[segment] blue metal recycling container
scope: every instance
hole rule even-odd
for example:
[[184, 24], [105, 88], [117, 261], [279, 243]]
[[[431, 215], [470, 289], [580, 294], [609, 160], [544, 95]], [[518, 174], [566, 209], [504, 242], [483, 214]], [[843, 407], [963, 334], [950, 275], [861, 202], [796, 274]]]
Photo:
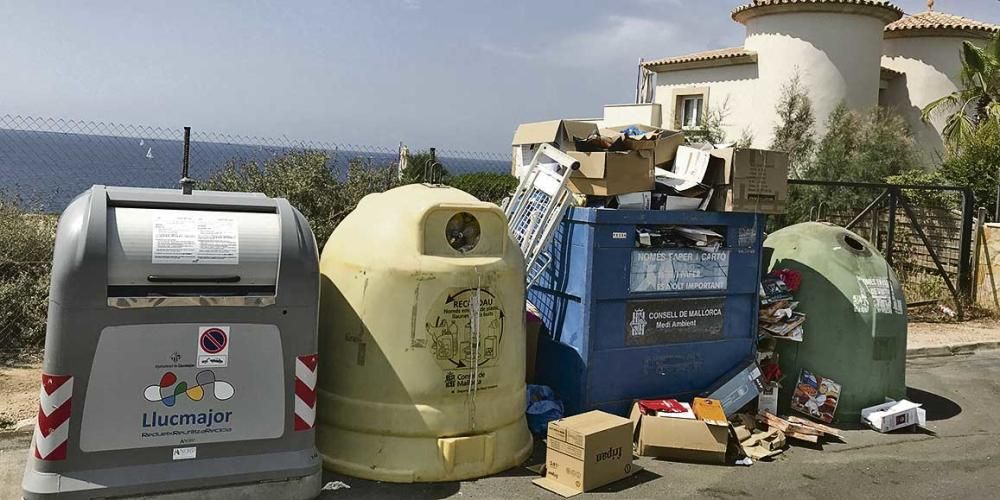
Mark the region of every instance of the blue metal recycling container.
[[[529, 290], [528, 299], [537, 307], [550, 334], [539, 339], [535, 382], [553, 387], [564, 402], [568, 416], [595, 408], [624, 415], [633, 399], [663, 397], [689, 398], [701, 392], [755, 352], [762, 239], [765, 214], [686, 211], [658, 211], [573, 208], [567, 214], [549, 248], [552, 260]], [[638, 247], [638, 228], [676, 226], [712, 229], [725, 238], [718, 249]]]

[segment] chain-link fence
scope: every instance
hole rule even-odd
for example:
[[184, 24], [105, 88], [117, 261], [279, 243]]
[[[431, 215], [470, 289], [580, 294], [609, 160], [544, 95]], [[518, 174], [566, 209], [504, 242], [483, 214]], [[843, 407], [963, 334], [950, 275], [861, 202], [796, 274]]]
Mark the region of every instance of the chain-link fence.
[[[178, 189], [183, 157], [183, 129], [23, 116], [0, 115], [0, 314], [0, 359], [41, 349], [44, 337], [48, 279], [56, 216], [75, 196], [95, 184]], [[378, 146], [225, 134], [193, 129], [191, 135], [189, 176], [197, 181], [196, 188], [261, 191], [273, 196], [287, 196], [309, 219], [321, 242], [364, 195], [411, 182], [433, 181], [453, 185], [487, 201], [498, 201], [514, 188], [509, 154], [398, 146]]]

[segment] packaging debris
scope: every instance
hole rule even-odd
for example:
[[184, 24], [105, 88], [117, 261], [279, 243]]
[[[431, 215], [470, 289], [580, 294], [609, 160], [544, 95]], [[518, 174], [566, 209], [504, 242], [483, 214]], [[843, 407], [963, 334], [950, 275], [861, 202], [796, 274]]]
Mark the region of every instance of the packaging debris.
[[637, 233], [636, 246], [641, 247], [672, 248], [694, 248], [710, 252], [717, 251], [724, 243], [724, 237], [717, 232], [706, 228], [682, 226], [665, 225], [651, 227], [641, 226], [637, 227]]
[[814, 444], [818, 443], [821, 437], [833, 437], [842, 440], [842, 436], [839, 430], [820, 424], [796, 417], [791, 417], [786, 420], [768, 412], [759, 414], [758, 418], [772, 428], [781, 430], [787, 437]]
[[727, 148], [711, 150], [712, 164], [720, 164], [721, 180], [712, 183], [716, 188], [709, 210], [723, 212], [747, 212], [771, 214], [784, 214], [787, 198], [788, 156], [785, 152], [751, 149]]
[[[663, 417], [644, 409], [638, 402], [633, 403], [630, 418], [634, 426], [634, 444], [637, 455], [673, 460], [720, 464], [725, 464], [729, 440], [729, 424], [724, 420], [717, 420], [718, 415], [707, 420]], [[699, 405], [705, 409], [696, 411], [704, 411], [710, 417], [713, 404]], [[692, 409], [700, 406], [692, 403]], [[722, 406], [716, 400], [715, 405]]]
[[841, 391], [841, 385], [832, 380], [821, 377], [803, 369], [801, 372], [793, 394], [791, 405], [792, 409], [831, 424], [834, 418]]
[[737, 435], [740, 439], [740, 445], [745, 455], [756, 461], [772, 458], [782, 453], [786, 445], [786, 438], [784, 432], [777, 428], [772, 427], [765, 430], [756, 430], [750, 431], [741, 426], [736, 428]]
[[644, 414], [653, 414], [660, 417], [681, 418], [695, 420], [697, 419], [690, 403], [682, 402], [672, 399], [661, 399], [659, 400], [641, 400], [637, 402], [640, 406]]
[[733, 415], [758, 397], [763, 387], [761, 378], [762, 374], [755, 360], [749, 360], [748, 362], [742, 363], [721, 378], [705, 392], [709, 398], [721, 401], [722, 408], [726, 417]]
[[633, 427], [629, 419], [599, 411], [584, 413], [548, 423], [545, 476], [534, 480], [534, 484], [565, 497], [569, 497], [614, 482], [637, 472], [642, 468], [632, 463], [632, 449]]
[[890, 432], [898, 429], [915, 426], [926, 427], [926, 411], [918, 404], [904, 399], [899, 401], [890, 400], [885, 403], [862, 409], [861, 422], [875, 430], [882, 433]]
[[597, 125], [588, 122], [568, 120], [552, 120], [541, 122], [527, 123], [519, 125], [515, 132], [512, 142], [512, 175], [519, 178], [523, 167], [529, 163], [538, 149], [543, 144], [550, 144], [565, 152], [574, 150], [577, 139], [585, 139], [597, 132]]
[[803, 338], [806, 315], [795, 310], [799, 303], [793, 300], [793, 293], [798, 290], [801, 280], [801, 275], [796, 271], [788, 269], [778, 269], [769, 274], [761, 283], [761, 303], [758, 319], [761, 333], [776, 338], [801, 342]]

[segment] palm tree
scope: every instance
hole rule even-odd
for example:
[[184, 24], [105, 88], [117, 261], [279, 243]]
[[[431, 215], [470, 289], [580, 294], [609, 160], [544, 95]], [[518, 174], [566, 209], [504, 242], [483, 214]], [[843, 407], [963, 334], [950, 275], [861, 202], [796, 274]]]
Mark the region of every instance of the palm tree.
[[932, 114], [939, 111], [949, 113], [942, 133], [948, 145], [956, 149], [982, 124], [989, 120], [995, 120], [1000, 124], [1000, 35], [996, 35], [986, 46], [981, 48], [968, 41], [963, 42], [961, 54], [962, 64], [961, 79], [962, 87], [954, 92], [931, 102], [923, 108], [921, 116], [925, 123], [930, 121]]

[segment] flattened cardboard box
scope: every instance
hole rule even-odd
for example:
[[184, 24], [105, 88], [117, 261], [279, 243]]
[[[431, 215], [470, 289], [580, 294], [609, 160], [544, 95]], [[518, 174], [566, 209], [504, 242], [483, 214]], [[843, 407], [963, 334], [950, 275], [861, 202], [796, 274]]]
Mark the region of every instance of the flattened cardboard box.
[[512, 142], [512, 175], [517, 176], [519, 167], [528, 164], [541, 144], [551, 144], [563, 151], [575, 151], [575, 140], [580, 139], [585, 139], [598, 131], [595, 123], [569, 120], [553, 120], [541, 122], [527, 123], [519, 125], [515, 132]]
[[717, 173], [711, 184], [717, 188], [709, 210], [728, 212], [744, 212], [774, 214], [784, 214], [787, 198], [788, 154], [783, 152], [753, 149], [728, 148], [712, 150], [713, 163], [722, 164], [720, 179]]
[[569, 178], [569, 188], [576, 193], [591, 195], [608, 196], [653, 190], [655, 185], [653, 159], [653, 152], [646, 151], [607, 152], [567, 152], [569, 156], [580, 162], [580, 168]]
[[705, 421], [643, 415], [638, 405], [634, 402], [631, 412], [631, 420], [635, 426], [634, 435], [635, 452], [639, 455], [671, 460], [717, 464], [725, 464], [729, 438], [729, 428], [728, 424]]
[[569, 497], [614, 482], [637, 472], [640, 468], [632, 463], [632, 421], [597, 410], [550, 422], [548, 428], [546, 458], [546, 475], [533, 481], [537, 485], [565, 497]]

